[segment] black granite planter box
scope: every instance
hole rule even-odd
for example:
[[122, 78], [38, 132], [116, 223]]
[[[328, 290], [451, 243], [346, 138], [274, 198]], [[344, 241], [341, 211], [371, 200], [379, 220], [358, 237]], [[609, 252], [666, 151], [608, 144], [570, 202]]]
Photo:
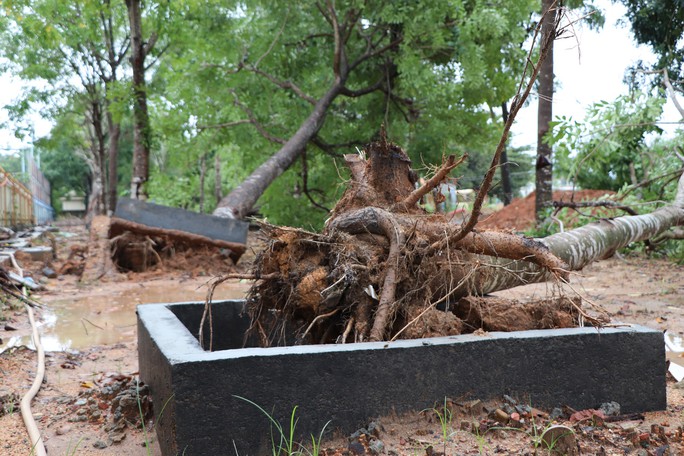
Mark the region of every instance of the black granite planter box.
[[157, 415], [164, 408], [157, 425], [157, 435], [164, 455], [221, 455], [225, 454], [256, 455], [270, 453], [270, 428], [268, 419], [253, 406], [235, 397], [240, 396], [259, 404], [284, 424], [296, 405], [299, 418], [297, 429], [303, 437], [318, 433], [327, 421], [344, 432], [355, 431], [370, 418], [396, 411], [422, 410], [446, 397], [487, 399], [507, 394], [523, 398], [539, 408], [568, 405], [576, 409], [598, 407], [602, 402], [617, 401], [625, 413], [666, 409], [664, 340], [660, 332], [638, 326], [600, 329], [586, 328], [497, 333], [481, 336], [467, 335], [394, 342], [266, 348], [241, 348], [248, 321], [242, 314], [244, 301], [222, 301], [213, 304], [215, 352], [203, 352], [196, 337], [204, 303], [150, 304], [138, 306], [138, 328], [140, 377], [150, 386]]

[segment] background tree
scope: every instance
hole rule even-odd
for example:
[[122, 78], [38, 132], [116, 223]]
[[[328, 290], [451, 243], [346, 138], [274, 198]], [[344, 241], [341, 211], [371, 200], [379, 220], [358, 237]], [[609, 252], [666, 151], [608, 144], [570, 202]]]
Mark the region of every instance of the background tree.
[[[164, 72], [165, 101], [178, 117], [182, 112], [185, 142], [193, 144], [203, 136], [214, 137], [213, 143], [240, 145], [240, 154], [223, 161], [241, 164], [240, 168], [254, 169], [264, 162], [263, 152], [276, 144], [283, 145], [295, 138], [280, 155], [276, 154], [259, 180], [252, 177], [247, 198], [254, 200], [243, 206], [249, 209], [260, 195], [265, 182], [294, 165], [293, 172], [281, 177], [266, 191], [260, 201], [262, 214], [273, 216], [284, 202], [292, 219], [314, 205], [309, 198], [329, 208], [337, 192], [337, 171], [328, 157], [348, 152], [377, 135], [380, 125], [384, 123], [390, 137], [406, 145], [415, 163], [436, 163], [445, 150], [465, 149], [474, 154], [493, 150], [500, 125], [490, 121], [488, 103], [498, 109], [502, 100], [510, 98], [516, 88], [511, 70], [525, 62], [519, 44], [524, 40], [526, 24], [535, 2], [483, 2], [437, 1], [419, 6], [409, 2], [357, 7], [349, 1], [318, 7], [307, 4], [253, 4], [241, 11], [214, 11], [206, 5], [193, 9], [190, 4], [183, 12], [185, 28], [177, 40], [184, 43], [184, 48], [171, 48], [173, 74]], [[239, 168], [233, 176], [228, 169], [223, 176], [236, 183], [249, 177]], [[308, 127], [295, 134], [308, 118]], [[306, 148], [306, 163], [300, 159]], [[236, 198], [243, 190], [225, 198]], [[297, 203], [285, 202], [286, 195]], [[321, 210], [320, 219], [327, 217]]]
[[588, 189], [600, 189], [617, 191], [628, 185], [635, 185], [654, 176], [651, 173], [659, 160], [672, 161], [663, 156], [657, 157], [645, 141], [647, 133], [659, 133], [663, 131], [655, 124], [661, 114], [665, 99], [661, 96], [652, 96], [638, 91], [630, 95], [621, 96], [611, 103], [604, 101], [595, 103], [589, 108], [583, 121], [578, 121], [563, 117], [553, 126], [553, 134], [549, 136], [549, 140], [556, 147], [558, 170], [578, 187]]
[[[552, 148], [546, 138], [553, 118], [554, 68], [552, 47], [545, 60], [541, 62], [538, 86], [538, 133], [535, 181], [535, 208], [536, 220], [538, 224], [544, 220], [544, 209], [550, 205], [552, 200], [553, 174], [553, 165]], [[591, 1], [577, 0], [571, 0], [565, 3], [554, 0], [542, 0], [542, 19], [543, 23], [542, 34], [546, 40], [557, 38], [549, 35], [568, 12], [570, 8], [591, 27], [599, 27], [603, 25], [604, 17], [593, 5]]]
[[93, 156], [92, 165], [96, 168], [94, 173], [91, 210], [98, 214], [113, 209], [116, 203], [118, 176], [118, 156], [121, 112], [120, 103], [126, 94], [119, 80], [120, 70], [129, 46], [125, 25], [125, 5], [110, 0], [69, 2], [33, 1], [19, 1], [5, 2], [0, 19], [0, 53], [6, 58], [13, 73], [24, 79], [42, 81], [17, 102], [11, 112], [16, 117], [23, 117], [36, 101], [52, 106], [51, 112], [54, 116], [68, 99], [74, 101], [77, 96], [83, 100], [71, 106], [80, 106], [82, 115], [90, 122], [90, 149]]
[[[545, 138], [552, 120], [554, 83], [553, 43], [551, 44], [549, 52], [544, 60], [540, 62], [541, 66], [538, 83], [537, 153], [535, 166], [536, 170], [535, 177], [535, 211], [537, 224], [543, 220], [543, 210], [552, 200], [552, 183], [553, 177], [552, 150]], [[542, 0], [542, 32], [543, 40], [555, 41], [555, 31], [561, 16], [560, 8], [556, 0]]]
[[[147, 99], [146, 66], [153, 64], [146, 61], [155, 47], [159, 38], [159, 33], [164, 33], [164, 24], [168, 18], [168, 4], [161, 2], [146, 2], [149, 14], [143, 15], [143, 6], [141, 0], [125, 0], [127, 9], [130, 29], [131, 51], [130, 59], [132, 72], [133, 109], [133, 130], [134, 146], [131, 182], [130, 197], [137, 199], [147, 199], [147, 193], [145, 186], [149, 178], [149, 161], [151, 142], [151, 134]], [[145, 40], [143, 30], [143, 19], [147, 19], [154, 28]]]

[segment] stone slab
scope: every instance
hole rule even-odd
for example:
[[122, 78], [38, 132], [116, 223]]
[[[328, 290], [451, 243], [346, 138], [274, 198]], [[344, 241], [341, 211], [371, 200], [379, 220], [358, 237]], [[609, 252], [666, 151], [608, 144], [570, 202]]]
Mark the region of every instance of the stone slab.
[[181, 231], [205, 237], [211, 239], [244, 245], [246, 242], [249, 224], [241, 220], [224, 218], [205, 214], [196, 213], [178, 208], [174, 208], [122, 197], [118, 199], [116, 210], [113, 216], [135, 223], [160, 229]]
[[391, 342], [263, 348], [240, 348], [249, 322], [243, 312], [244, 300], [213, 303], [215, 352], [203, 351], [196, 339], [204, 303], [150, 304], [138, 306], [138, 339], [140, 376], [151, 388], [157, 414], [164, 405], [156, 427], [163, 455], [230, 454], [250, 455], [271, 454], [269, 421], [259, 410], [236, 396], [246, 398], [260, 405], [282, 423], [288, 423], [293, 407], [298, 406], [297, 435], [308, 440], [311, 433], [316, 435], [330, 419], [332, 428], [349, 433], [368, 423], [368, 419], [390, 413], [430, 408], [445, 397], [489, 399], [508, 394], [540, 407], [569, 406], [576, 409], [596, 408], [603, 402], [616, 401], [621, 405], [623, 414], [666, 409], [665, 362], [664, 340], [660, 332], [636, 325], [598, 329], [582, 328], [468, 335]]

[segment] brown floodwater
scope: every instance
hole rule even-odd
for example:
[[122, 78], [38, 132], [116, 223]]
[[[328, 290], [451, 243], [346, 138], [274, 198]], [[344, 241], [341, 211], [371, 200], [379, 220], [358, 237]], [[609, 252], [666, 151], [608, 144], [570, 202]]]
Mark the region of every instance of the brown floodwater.
[[[53, 300], [42, 300], [46, 307], [41, 312], [39, 327], [41, 342], [46, 351], [62, 351], [72, 349], [77, 350], [96, 345], [107, 345], [130, 342], [136, 340], [136, 305], [144, 303], [160, 303], [198, 301], [204, 301], [207, 291], [207, 286], [198, 287], [196, 283], [166, 282], [138, 284], [119, 290], [96, 289], [86, 296], [76, 295], [72, 298], [60, 298]], [[214, 300], [244, 298], [249, 287], [247, 283], [221, 284], [215, 291]], [[3, 349], [23, 345], [35, 348], [30, 334], [19, 334], [9, 339]]]

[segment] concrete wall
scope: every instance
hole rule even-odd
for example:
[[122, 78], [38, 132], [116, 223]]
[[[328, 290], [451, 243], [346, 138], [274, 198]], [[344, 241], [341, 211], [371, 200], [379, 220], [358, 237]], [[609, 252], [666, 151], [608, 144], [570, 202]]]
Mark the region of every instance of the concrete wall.
[[213, 304], [214, 336], [220, 351], [204, 352], [196, 339], [204, 303], [167, 305], [151, 304], [138, 306], [138, 324], [140, 376], [151, 388], [156, 414], [166, 403], [157, 431], [164, 455], [235, 454], [234, 445], [240, 456], [271, 453], [269, 421], [256, 407], [235, 396], [246, 398], [260, 405], [282, 423], [287, 422], [294, 406], [298, 406], [298, 432], [302, 439], [319, 432], [328, 421], [343, 432], [351, 432], [366, 424], [368, 419], [395, 411], [400, 412], [430, 408], [445, 397], [489, 399], [509, 394], [538, 407], [568, 406], [578, 409], [598, 407], [602, 402], [615, 401], [621, 404], [623, 413], [659, 410], [666, 408], [664, 340], [660, 332], [637, 326], [604, 329], [584, 328], [470, 335], [392, 342], [262, 348], [239, 348], [248, 322], [242, 312], [244, 301], [226, 301]]

